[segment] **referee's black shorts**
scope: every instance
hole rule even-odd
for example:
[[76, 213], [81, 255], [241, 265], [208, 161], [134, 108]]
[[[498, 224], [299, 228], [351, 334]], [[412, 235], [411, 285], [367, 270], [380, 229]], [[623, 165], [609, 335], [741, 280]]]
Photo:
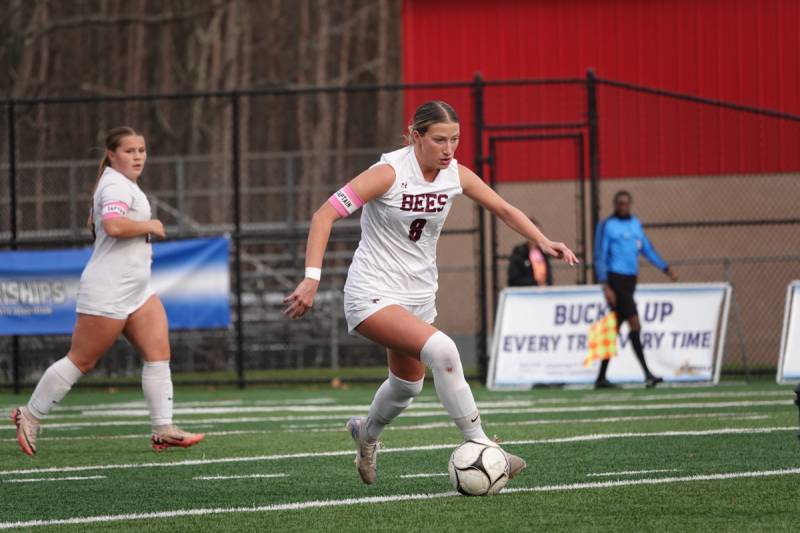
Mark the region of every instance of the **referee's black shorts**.
[[618, 320], [622, 321], [638, 314], [636, 303], [633, 298], [637, 282], [637, 276], [633, 275], [626, 275], [608, 272], [608, 284], [612, 291], [616, 297], [616, 303], [613, 310], [617, 313]]

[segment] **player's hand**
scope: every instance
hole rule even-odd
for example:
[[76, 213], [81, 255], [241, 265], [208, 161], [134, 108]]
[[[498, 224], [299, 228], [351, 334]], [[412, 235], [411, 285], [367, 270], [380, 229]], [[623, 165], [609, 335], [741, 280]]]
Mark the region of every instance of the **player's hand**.
[[283, 312], [288, 318], [293, 320], [301, 317], [309, 311], [313, 305], [313, 302], [319, 286], [319, 281], [309, 278], [305, 278], [290, 295], [286, 297], [283, 301], [287, 306]]
[[149, 228], [148, 233], [156, 236], [162, 239], [166, 238], [166, 233], [163, 224], [160, 220], [154, 219], [149, 221]]
[[540, 249], [545, 253], [549, 255], [563, 260], [572, 267], [580, 262], [572, 250], [567, 247], [564, 243], [549, 241], [549, 240], [539, 245]]
[[672, 282], [676, 282], [679, 279], [677, 274], [669, 267], [668, 267], [665, 272]]
[[612, 289], [608, 285], [604, 285], [603, 288], [604, 295], [609, 306], [613, 309], [616, 304], [616, 296]]

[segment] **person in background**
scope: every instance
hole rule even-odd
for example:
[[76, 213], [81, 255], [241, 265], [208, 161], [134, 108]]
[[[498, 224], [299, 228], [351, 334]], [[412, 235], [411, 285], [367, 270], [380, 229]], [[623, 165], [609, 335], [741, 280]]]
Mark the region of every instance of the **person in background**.
[[[529, 240], [514, 247], [509, 259], [508, 270], [508, 286], [549, 286], [553, 284], [549, 255], [544, 253], [535, 242]], [[541, 226], [533, 217], [529, 217], [534, 224], [541, 228]]]
[[186, 448], [204, 440], [204, 435], [186, 432], [173, 424], [173, 387], [170, 369], [170, 349], [167, 317], [161, 301], [150, 286], [152, 249], [151, 236], [163, 239], [166, 235], [162, 222], [151, 218], [150, 203], [138, 183], [144, 169], [147, 156], [145, 138], [133, 128], [122, 126], [110, 130], [106, 137], [104, 157], [100, 163], [89, 222], [95, 237], [92, 255], [81, 276], [76, 303], [77, 316], [69, 352], [44, 372], [27, 404], [13, 409], [10, 418], [16, 426], [17, 441], [23, 453], [33, 457], [37, 452], [37, 437], [43, 420], [52, 408], [62, 400], [78, 380], [93, 368], [121, 334], [143, 354], [142, 388], [151, 418], [151, 445], [154, 450], [161, 451], [174, 446]]
[[[614, 214], [599, 224], [596, 231], [594, 259], [597, 282], [603, 284], [604, 295], [610, 308], [617, 314], [617, 329], [627, 320], [629, 326], [629, 339], [638, 360], [644, 372], [646, 385], [651, 389], [664, 380], [651, 372], [647, 365], [640, 337], [641, 325], [636, 304], [633, 297], [635, 291], [639, 269], [638, 259], [640, 254], [644, 255], [654, 266], [665, 273], [673, 281], [677, 281], [677, 276], [656, 251], [648, 239], [638, 218], [631, 214], [632, 196], [628, 191], [622, 190], [614, 195]], [[595, 384], [596, 389], [614, 387], [605, 377], [610, 360], [603, 360]]]

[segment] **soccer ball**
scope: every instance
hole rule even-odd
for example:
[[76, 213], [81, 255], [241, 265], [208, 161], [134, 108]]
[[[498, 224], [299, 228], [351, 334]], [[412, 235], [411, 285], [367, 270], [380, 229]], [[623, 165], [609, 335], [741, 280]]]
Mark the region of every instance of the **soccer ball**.
[[450, 480], [454, 488], [463, 495], [474, 496], [493, 495], [498, 493], [507, 484], [509, 473], [509, 463], [505, 452], [498, 447], [472, 440], [460, 444], [452, 453], [448, 468]]

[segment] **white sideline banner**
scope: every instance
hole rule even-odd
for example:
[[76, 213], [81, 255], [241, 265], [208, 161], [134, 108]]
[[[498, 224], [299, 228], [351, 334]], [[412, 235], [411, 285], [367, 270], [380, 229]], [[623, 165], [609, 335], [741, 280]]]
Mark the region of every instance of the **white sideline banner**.
[[800, 382], [800, 280], [795, 280], [790, 283], [787, 289], [787, 293], [781, 344], [780, 359], [777, 376], [777, 383]]
[[[560, 287], [515, 287], [503, 289], [500, 296], [491, 348], [487, 387], [491, 389], [526, 389], [536, 384], [590, 384], [596, 380], [600, 362], [586, 369], [583, 363], [588, 353], [587, 341], [590, 325], [607, 313], [608, 309], [600, 285]], [[667, 382], [718, 383], [732, 287], [727, 283], [686, 283], [682, 284], [642, 284], [637, 287], [635, 297], [642, 326], [641, 339], [649, 369]], [[628, 331], [626, 322], [620, 330], [618, 355], [610, 361], [607, 378], [615, 383], [644, 383], [644, 375], [628, 339]], [[800, 326], [795, 340], [800, 347]], [[796, 365], [800, 370], [800, 356]]]

